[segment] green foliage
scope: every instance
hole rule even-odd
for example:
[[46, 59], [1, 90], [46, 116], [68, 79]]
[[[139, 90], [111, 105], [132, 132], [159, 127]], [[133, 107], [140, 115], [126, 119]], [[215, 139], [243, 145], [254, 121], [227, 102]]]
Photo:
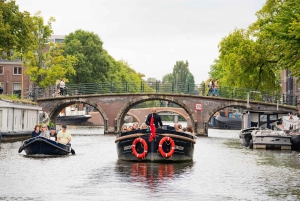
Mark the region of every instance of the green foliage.
[[24, 54], [24, 64], [27, 68], [25, 72], [36, 85], [41, 87], [45, 87], [51, 84], [55, 84], [55, 81], [64, 77], [68, 74], [69, 75], [75, 74], [75, 70], [73, 69], [73, 65], [76, 64], [77, 59], [73, 56], [67, 55], [64, 56], [63, 45], [59, 44], [48, 43], [49, 38], [53, 32], [51, 26], [55, 19], [51, 17], [45, 26], [44, 21], [39, 12], [33, 16], [34, 28], [33, 32], [34, 36], [34, 42], [28, 52]]
[[273, 54], [272, 60], [277, 63], [278, 66], [283, 69], [289, 69], [292, 75], [298, 77], [298, 81], [300, 81], [300, 59], [299, 61], [300, 53], [300, 0], [295, 0], [283, 1], [267, 0], [265, 4], [260, 11], [256, 14], [258, 18], [256, 22], [250, 27], [250, 29], [260, 41], [265, 41], [265, 44]]
[[16, 5], [15, 1], [0, 0], [0, 49], [1, 57], [10, 59], [13, 53], [13, 52], [23, 50], [23, 52], [27, 52], [30, 47], [32, 43], [34, 43], [32, 35], [33, 34], [32, 30], [34, 30], [34, 23], [32, 17], [30, 17], [30, 13], [26, 12], [20, 12], [18, 5]]

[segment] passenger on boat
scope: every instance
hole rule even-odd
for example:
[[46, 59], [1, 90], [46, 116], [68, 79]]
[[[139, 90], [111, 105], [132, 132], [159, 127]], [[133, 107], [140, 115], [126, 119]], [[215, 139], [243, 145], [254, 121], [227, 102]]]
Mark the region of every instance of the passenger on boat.
[[44, 124], [42, 127], [42, 131], [39, 136], [44, 137], [50, 139], [50, 136], [49, 131], [47, 125]]
[[70, 145], [71, 137], [71, 133], [65, 129], [67, 129], [67, 126], [65, 125], [63, 125], [62, 128], [63, 129], [59, 131], [57, 135], [57, 142], [59, 142], [63, 144], [68, 145], [70, 146], [71, 144]]
[[40, 135], [41, 131], [40, 129], [40, 125], [35, 125], [34, 131], [32, 133], [32, 137], [36, 137]]
[[180, 124], [178, 124], [178, 129], [175, 131], [179, 132], [183, 132], [182, 125]]
[[133, 130], [133, 127], [131, 125], [127, 127], [127, 132], [129, 132]]
[[193, 129], [191, 125], [190, 125], [186, 127], [186, 132], [184, 132], [192, 135], [194, 135], [194, 133]]
[[127, 126], [125, 125], [123, 125], [121, 129], [121, 132], [127, 132]]
[[139, 130], [139, 128], [138, 123], [134, 123], [132, 127], [133, 127], [133, 130]]
[[145, 123], [142, 123], [141, 127], [140, 125], [140, 129], [148, 129], [148, 127]]
[[151, 114], [148, 115], [145, 123], [149, 126], [150, 125], [150, 121], [153, 116], [154, 120], [154, 123], [156, 128], [164, 126], [163, 125], [163, 124], [161, 120], [161, 117], [156, 113], [156, 109], [154, 108], [151, 109]]
[[50, 139], [54, 141], [57, 141], [57, 136], [56, 129], [53, 127], [51, 127], [50, 130]]
[[178, 123], [175, 123], [174, 126], [174, 130], [177, 131], [178, 129]]

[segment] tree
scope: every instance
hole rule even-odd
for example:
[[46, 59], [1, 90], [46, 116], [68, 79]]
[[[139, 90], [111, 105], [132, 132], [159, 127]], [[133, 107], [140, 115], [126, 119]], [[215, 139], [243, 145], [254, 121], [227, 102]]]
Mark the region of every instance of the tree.
[[39, 12], [33, 16], [33, 21], [35, 26], [33, 31], [34, 37], [34, 42], [30, 50], [26, 53], [24, 55], [25, 60], [24, 61], [25, 66], [27, 66], [25, 73], [30, 76], [30, 80], [34, 82], [37, 86], [44, 87], [54, 84], [57, 79], [60, 79], [70, 74], [75, 74], [75, 70], [73, 69], [73, 65], [76, 64], [77, 59], [73, 56], [68, 55], [64, 56], [63, 53], [62, 44], [47, 43], [52, 33], [51, 25], [55, 18], [51, 18], [45, 26], [44, 21]]
[[75, 72], [76, 70], [76, 75], [69, 75], [69, 79], [71, 83], [83, 83], [102, 82], [109, 81], [109, 71], [111, 67], [113, 60], [108, 54], [102, 47], [103, 43], [98, 35], [94, 33], [81, 30], [76, 30], [75, 32], [71, 33], [65, 37], [65, 54], [73, 55], [78, 59], [78, 63], [74, 66]]
[[272, 62], [276, 62], [279, 67], [283, 69], [290, 69], [292, 76], [298, 77], [298, 83], [300, 80], [300, 39], [300, 0], [282, 0], [278, 1], [272, 0], [267, 0], [265, 4], [261, 10], [257, 12], [257, 21], [251, 25], [250, 29], [255, 35], [258, 39], [266, 41], [267, 45], [272, 48], [273, 54]]
[[32, 36], [32, 30], [34, 29], [34, 25], [33, 20], [28, 12], [20, 12], [19, 9], [14, 0], [10, 1], [4, 0], [0, 0], [0, 52], [2, 58], [8, 58], [8, 59], [12, 56], [15, 51], [19, 51], [22, 49], [26, 53], [32, 44], [34, 39]]
[[272, 60], [273, 54], [265, 40], [255, 40], [251, 38], [251, 33], [243, 29], [235, 29], [234, 32], [223, 38], [219, 45], [219, 50], [220, 54], [218, 60], [215, 60], [215, 64], [211, 66], [211, 70], [210, 75], [215, 78], [219, 78], [222, 83], [230, 87], [249, 88], [256, 90], [270, 90], [274, 91], [279, 89], [279, 67]]

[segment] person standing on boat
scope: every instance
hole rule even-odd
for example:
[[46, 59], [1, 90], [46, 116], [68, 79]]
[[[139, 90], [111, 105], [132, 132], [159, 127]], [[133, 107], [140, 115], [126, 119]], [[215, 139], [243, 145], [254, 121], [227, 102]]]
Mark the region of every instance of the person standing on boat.
[[50, 139], [54, 141], [57, 141], [57, 136], [56, 129], [53, 127], [51, 127], [50, 130]]
[[154, 120], [154, 123], [156, 128], [164, 126], [163, 125], [163, 124], [161, 120], [161, 117], [156, 113], [156, 109], [154, 108], [151, 109], [151, 114], [148, 115], [145, 123], [149, 126], [150, 126], [150, 121], [153, 116]]
[[40, 125], [35, 125], [34, 131], [32, 133], [32, 138], [35, 137], [39, 136], [41, 132], [40, 127]]
[[65, 129], [67, 129], [67, 127], [68, 126], [64, 125], [62, 126], [62, 130], [59, 131], [57, 135], [57, 142], [67, 145], [69, 145], [70, 147], [71, 143], [70, 145], [71, 137], [71, 133]]
[[48, 139], [50, 139], [50, 136], [48, 128], [46, 124], [45, 123], [42, 127], [42, 131], [39, 136], [44, 137]]

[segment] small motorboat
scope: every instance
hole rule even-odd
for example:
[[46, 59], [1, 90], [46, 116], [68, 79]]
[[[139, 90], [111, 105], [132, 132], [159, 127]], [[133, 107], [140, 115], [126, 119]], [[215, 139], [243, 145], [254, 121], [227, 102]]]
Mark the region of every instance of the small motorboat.
[[189, 161], [193, 160], [194, 146], [196, 142], [196, 137], [192, 134], [170, 130], [164, 129], [156, 129], [156, 136], [154, 140], [150, 141], [150, 131], [146, 129], [132, 131], [120, 133], [117, 137], [115, 141], [117, 148], [117, 152], [119, 160], [128, 161], [138, 161], [167, 162], [165, 161], [174, 162], [180, 162]]
[[66, 155], [71, 154], [69, 153], [75, 154], [75, 151], [70, 147], [72, 146], [65, 145], [47, 138], [39, 136], [37, 136], [24, 141], [20, 148], [19, 147], [18, 153], [20, 153], [24, 150], [27, 155]]
[[291, 136], [289, 136], [283, 131], [276, 131], [269, 129], [265, 129], [263, 130], [256, 130], [252, 131], [251, 136], [252, 134], [252, 140], [250, 140], [250, 148], [252, 148], [252, 143], [254, 149], [276, 149], [287, 150], [291, 150], [292, 145], [291, 140]]
[[252, 134], [251, 136], [252, 131], [259, 129], [261, 128], [255, 127], [251, 127], [249, 128], [243, 129], [239, 132], [239, 136], [241, 144], [242, 145], [247, 147], [248, 145], [249, 147], [250, 141], [251, 139], [252, 141]]

